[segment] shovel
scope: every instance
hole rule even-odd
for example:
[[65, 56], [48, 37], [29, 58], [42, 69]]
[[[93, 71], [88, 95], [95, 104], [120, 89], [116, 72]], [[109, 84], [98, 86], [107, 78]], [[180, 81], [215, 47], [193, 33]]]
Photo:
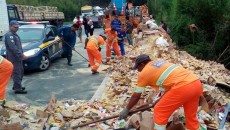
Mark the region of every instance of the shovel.
[[[128, 115], [131, 115], [140, 111], [144, 111], [149, 109], [155, 106], [157, 102], [158, 102], [160, 98], [159, 98], [152, 103], [141, 106], [141, 107], [130, 111]], [[72, 129], [76, 129], [80, 127], [86, 126], [90, 124], [104, 121], [115, 118], [119, 117], [119, 114], [112, 116], [97, 120], [82, 124], [75, 126], [72, 127]]]
[[[79, 51], [73, 50], [74, 51], [77, 53], [83, 58], [87, 61], [89, 62], [90, 61], [78, 52]], [[62, 40], [65, 44], [72, 48], [66, 41]]]

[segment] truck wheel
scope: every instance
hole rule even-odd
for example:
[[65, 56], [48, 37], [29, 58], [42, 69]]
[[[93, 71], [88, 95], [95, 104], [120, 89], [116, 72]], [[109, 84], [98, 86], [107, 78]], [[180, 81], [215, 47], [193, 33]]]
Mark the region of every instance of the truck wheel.
[[40, 72], [41, 71], [44, 71], [48, 69], [50, 65], [50, 59], [48, 55], [44, 53], [41, 59], [41, 63], [39, 67]]

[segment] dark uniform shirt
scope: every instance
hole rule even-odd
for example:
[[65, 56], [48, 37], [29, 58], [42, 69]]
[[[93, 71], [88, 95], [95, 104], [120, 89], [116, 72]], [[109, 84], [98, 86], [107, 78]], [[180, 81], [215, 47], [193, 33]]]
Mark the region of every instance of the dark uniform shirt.
[[10, 31], [4, 35], [4, 40], [6, 48], [6, 55], [7, 59], [11, 61], [11, 62], [16, 61], [22, 61], [23, 57], [23, 52], [21, 42], [19, 36], [15, 33]]
[[115, 28], [117, 32], [119, 30], [121, 25], [121, 21], [119, 20], [112, 20], [111, 23], [112, 28]]
[[[67, 27], [63, 27], [59, 29], [58, 30], [58, 35], [59, 37], [63, 37], [65, 42], [67, 42], [72, 48], [75, 46], [76, 40], [76, 32], [71, 31], [71, 27], [69, 27], [65, 26]], [[65, 45], [67, 44], [63, 43], [63, 46], [67, 46]]]
[[133, 28], [133, 24], [129, 21], [127, 21], [126, 24], [127, 32], [126, 33], [128, 34], [132, 34]]
[[121, 30], [122, 29], [118, 30], [118, 42], [123, 42], [124, 40], [125, 37], [126, 39], [126, 32]]

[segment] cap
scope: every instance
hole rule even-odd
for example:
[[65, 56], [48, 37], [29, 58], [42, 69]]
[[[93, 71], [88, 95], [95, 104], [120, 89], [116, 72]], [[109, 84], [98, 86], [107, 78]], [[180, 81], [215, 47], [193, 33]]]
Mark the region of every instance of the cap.
[[98, 35], [104, 38], [102, 39], [107, 39], [107, 35], [103, 34]]
[[132, 68], [132, 70], [136, 70], [138, 66], [142, 63], [146, 61], [150, 61], [151, 60], [149, 56], [145, 54], [142, 54], [138, 56], [137, 57], [135, 61], [135, 64]]
[[10, 21], [10, 26], [14, 26], [19, 27], [20, 25], [18, 21], [14, 20]]

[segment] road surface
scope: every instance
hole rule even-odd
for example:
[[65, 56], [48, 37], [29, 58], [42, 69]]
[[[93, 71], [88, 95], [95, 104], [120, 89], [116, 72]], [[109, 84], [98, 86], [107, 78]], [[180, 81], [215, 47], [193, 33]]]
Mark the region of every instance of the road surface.
[[[73, 58], [72, 60], [73, 66], [67, 66], [67, 60], [64, 58], [60, 58], [52, 62], [51, 66], [47, 71], [41, 72], [34, 71], [26, 73], [22, 83], [28, 92], [28, 94], [22, 95], [16, 95], [12, 89], [12, 79], [10, 82], [7, 89], [6, 98], [8, 100], [15, 100], [19, 102], [23, 102], [28, 103], [34, 105], [43, 105], [48, 104], [50, 99], [51, 95], [55, 95], [58, 100], [67, 99], [72, 99], [70, 98], [81, 100], [90, 100], [93, 95], [103, 80], [105, 76], [105, 72], [101, 71], [101, 70], [106, 68], [107, 66], [103, 65], [101, 66], [100, 74], [96, 75], [91, 75], [91, 68], [88, 67], [88, 62], [80, 56], [77, 53], [73, 52]], [[86, 51], [84, 48], [84, 44], [77, 43], [75, 47], [78, 52], [88, 59]], [[95, 29], [95, 34], [100, 34], [104, 31], [101, 29]], [[102, 49], [103, 56], [105, 59], [105, 45]], [[83, 39], [87, 38], [86, 37], [83, 31]]]

